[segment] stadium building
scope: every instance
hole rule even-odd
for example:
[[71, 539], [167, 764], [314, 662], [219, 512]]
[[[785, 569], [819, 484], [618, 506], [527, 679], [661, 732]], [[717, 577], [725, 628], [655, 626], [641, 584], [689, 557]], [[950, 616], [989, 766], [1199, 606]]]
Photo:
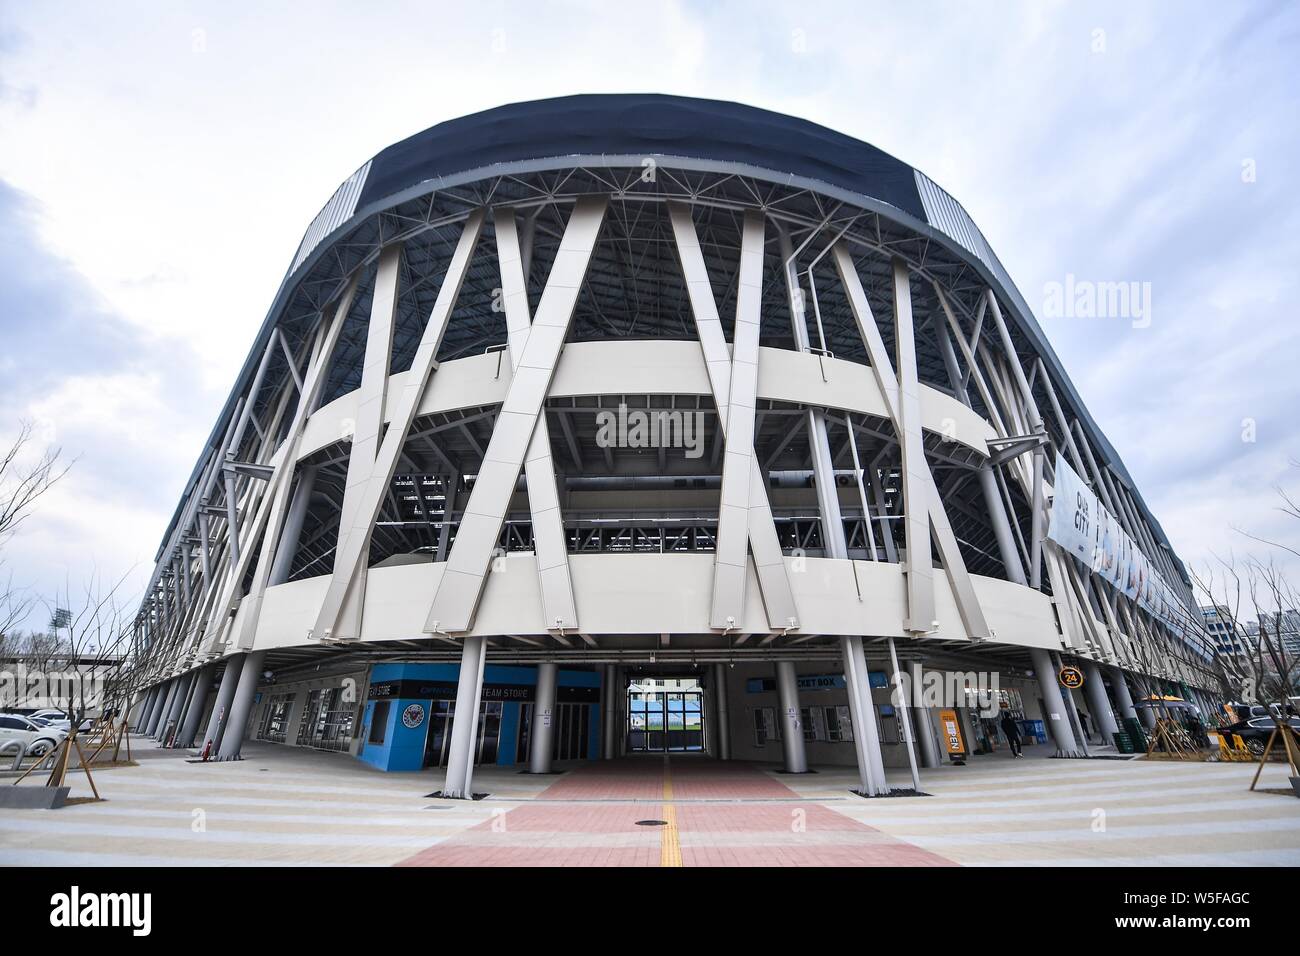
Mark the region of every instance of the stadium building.
[[557, 761], [613, 759], [644, 752], [775, 762], [796, 773], [816, 764], [856, 766], [864, 794], [884, 793], [886, 767], [931, 766], [992, 748], [1000, 708], [1062, 756], [1084, 755], [1138, 720], [1134, 699], [1171, 692], [1211, 711], [1218, 683], [1187, 622], [1200, 617], [1185, 570], [995, 254], [959, 203], [921, 172], [865, 143], [802, 120], [732, 103], [652, 95], [578, 96], [512, 105], [443, 123], [385, 149], [347, 178], [309, 226], [168, 526], [137, 624], [141, 682], [136, 725], [165, 742], [235, 759], [245, 738], [342, 751], [386, 771], [436, 769], [447, 796], [470, 796], [475, 766], [507, 763], [544, 773]]

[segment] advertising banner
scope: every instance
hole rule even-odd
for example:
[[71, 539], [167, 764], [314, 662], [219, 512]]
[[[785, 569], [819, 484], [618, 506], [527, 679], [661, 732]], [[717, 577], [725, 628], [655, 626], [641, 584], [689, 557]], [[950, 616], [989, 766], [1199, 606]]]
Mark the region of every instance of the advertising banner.
[[1106, 508], [1058, 452], [1055, 462], [1055, 479], [1046, 537], [1151, 614], [1181, 631], [1181, 604], [1174, 591]]

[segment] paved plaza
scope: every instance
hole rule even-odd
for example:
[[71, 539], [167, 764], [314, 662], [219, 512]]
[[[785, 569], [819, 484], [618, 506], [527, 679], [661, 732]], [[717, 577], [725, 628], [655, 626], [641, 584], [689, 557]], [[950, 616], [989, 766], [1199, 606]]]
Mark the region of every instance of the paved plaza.
[[[145, 742], [136, 746], [138, 765], [95, 772], [103, 803], [77, 803], [56, 811], [0, 810], [0, 863], [11, 865], [605, 865], [638, 866], [762, 865], [941, 866], [968, 865], [1300, 865], [1300, 802], [1279, 792], [1286, 783], [1283, 767], [1269, 766], [1260, 793], [1246, 792], [1254, 765], [1115, 760], [1010, 760], [1001, 755], [973, 759], [967, 766], [923, 771], [923, 786], [931, 796], [864, 800], [849, 792], [857, 778], [848, 768], [821, 768], [809, 775], [785, 776], [773, 765], [720, 762], [699, 756], [647, 757], [579, 764], [551, 776], [532, 776], [507, 768], [479, 768], [473, 787], [489, 796], [473, 802], [436, 799], [441, 773], [379, 773], [347, 756], [248, 742], [244, 761], [203, 765]], [[72, 778], [73, 798], [90, 794], [83, 778]], [[909, 786], [906, 772], [891, 772], [894, 787]]]

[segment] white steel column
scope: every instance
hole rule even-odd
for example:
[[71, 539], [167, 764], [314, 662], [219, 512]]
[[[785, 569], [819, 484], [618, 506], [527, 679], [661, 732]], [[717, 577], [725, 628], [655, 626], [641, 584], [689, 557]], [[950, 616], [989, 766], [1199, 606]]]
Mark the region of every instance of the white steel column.
[[913, 725], [921, 742], [922, 763], [925, 768], [935, 768], [941, 765], [941, 761], [934, 735], [933, 721], [929, 709], [925, 707], [913, 707], [912, 712]]
[[921, 428], [920, 389], [916, 364], [915, 341], [908, 269], [902, 260], [896, 258], [892, 261], [897, 369], [897, 432], [901, 451], [906, 557], [904, 564], [908, 611], [905, 629], [914, 633], [927, 633], [937, 630], [933, 563], [929, 530], [929, 500], [925, 479], [931, 475], [925, 457]]
[[617, 741], [619, 733], [618, 718], [620, 701], [619, 696], [623, 692], [617, 677], [618, 669], [616, 664], [605, 664], [602, 681], [606, 688], [606, 708], [603, 716], [602, 750], [603, 760], [613, 760], [618, 754]]
[[306, 466], [300, 471], [290, 507], [275, 555], [273, 566], [268, 579], [268, 586], [274, 586], [288, 582], [314, 488], [317, 471], [316, 466]]
[[[905, 704], [896, 708], [900, 716], [909, 760], [909, 765], [915, 791], [919, 793], [921, 789], [909, 708]], [[895, 686], [901, 686], [901, 676], [894, 638], [890, 636], [888, 642]]]
[[[938, 548], [962, 623], [972, 640], [985, 640], [992, 636], [975, 593], [935, 482], [922, 453], [919, 463], [922, 467], [917, 475], [926, 491], [920, 502], [904, 504], [910, 514], [916, 505], [928, 510], [931, 533]], [[833, 249], [833, 257], [849, 304], [868, 354], [872, 369], [883, 396], [896, 432], [901, 437], [904, 430], [900, 408], [899, 385], [852, 258], [842, 242], [837, 242]]]
[[[507, 392], [430, 609], [424, 630], [431, 633], [465, 632], [471, 628], [511, 496], [528, 453], [554, 372], [604, 219], [608, 199], [602, 196], [581, 198], [574, 207]], [[540, 573], [545, 587], [567, 572], [567, 563]], [[558, 501], [542, 503], [558, 508]]]
[[[1022, 397], [1024, 409], [1031, 432], [1035, 434], [1044, 433], [1043, 424], [1022, 366], [1007, 327], [1003, 319], [996, 296], [990, 288], [986, 293], [989, 309], [994, 319], [1007, 361]], [[1029, 586], [1041, 590], [1042, 552], [1044, 524], [1043, 476], [1044, 462], [1044, 453], [1042, 445], [1037, 445], [1032, 453], [1032, 499]]]
[[[399, 242], [383, 247], [377, 264], [360, 385], [357, 391], [357, 409], [349, 454], [340, 524], [340, 540], [357, 534], [357, 517], [363, 506], [363, 498], [373, 472], [383, 429], [403, 248]], [[355, 640], [360, 638], [368, 562], [364, 558], [353, 568], [334, 568], [335, 572], [350, 576], [343, 602], [333, 622], [318, 619], [315, 633], [338, 640]]]
[[444, 798], [473, 799], [472, 779], [477, 747], [477, 732], [485, 664], [486, 638], [482, 636], [465, 637], [458, 679], [456, 701], [453, 716], [446, 774], [442, 794]]
[[219, 753], [219, 760], [231, 760], [239, 758], [248, 719], [252, 709], [266, 651], [253, 651], [244, 656], [237, 686], [223, 733]]
[[735, 321], [727, 402], [727, 418], [714, 568], [710, 625], [715, 628], [735, 628], [742, 615], [748, 562], [749, 509], [752, 486], [751, 476], [755, 460], [753, 447], [764, 233], [763, 219], [755, 213], [746, 213], [743, 225]]
[[778, 661], [775, 666], [782, 735], [782, 744], [786, 773], [807, 773], [806, 749], [802, 731], [801, 713], [799, 705], [797, 675], [794, 663], [790, 661]]
[[[538, 416], [526, 453], [524, 466], [545, 627], [554, 630], [578, 628], [578, 620], [559, 499], [546, 414], [544, 407]], [[513, 374], [518, 374], [532, 324], [527, 292], [525, 254], [521, 248], [513, 210], [500, 208], [494, 211], [498, 256], [507, 326], [510, 360]]]
[[178, 699], [183, 683], [183, 677], [175, 677], [171, 682], [165, 702], [158, 719], [151, 731], [151, 735], [156, 741], [160, 741], [164, 738], [167, 726], [174, 709], [178, 704]]
[[436, 358], [481, 231], [484, 215], [482, 210], [475, 210], [468, 217], [450, 262], [402, 389], [394, 398], [390, 420], [364, 490], [360, 493], [353, 527], [340, 529], [333, 575], [311, 636], [321, 639], [337, 618], [352, 576], [367, 559], [371, 534], [422, 397], [436, 366]]
[[731, 743], [727, 694], [727, 664], [717, 663], [713, 665], [714, 699], [716, 720], [717, 759], [722, 760], [731, 760]]
[[[738, 294], [736, 330], [732, 349], [727, 347], [703, 255], [689, 209], [679, 203], [668, 204], [678, 252], [721, 430], [728, 451], [749, 459], [748, 484], [742, 488], [735, 476], [736, 459], [731, 461], [732, 477], [728, 486], [725, 457], [723, 484], [735, 494], [729, 499], [725, 491], [721, 496], [719, 541], [715, 557], [714, 589], [710, 617], [712, 627], [729, 630], [738, 626], [742, 615], [747, 560], [744, 541], [738, 545], [730, 533], [739, 517], [740, 499], [745, 499], [746, 530], [770, 627], [774, 630], [790, 630], [798, 627], [798, 617], [770, 507], [764, 475], [753, 452], [753, 396], [746, 412], [733, 416], [731, 407], [734, 358], [748, 355], [750, 363], [737, 368], [734, 374], [756, 376], [758, 332], [753, 270], [757, 266], [761, 283], [762, 249], [762, 219], [751, 225], [752, 216], [748, 216], [742, 238], [741, 268], [750, 281], [743, 295], [743, 307], [753, 313], [752, 321], [740, 322], [741, 298]], [[727, 554], [722, 554], [721, 519], [725, 511], [729, 521]], [[748, 419], [740, 434], [732, 434], [731, 418]], [[756, 379], [747, 385], [741, 382], [739, 394], [756, 393]], [[732, 511], [724, 510], [730, 500]], [[746, 258], [745, 243], [751, 251]]]
[[150, 716], [149, 721], [145, 728], [145, 735], [152, 737], [156, 734], [163, 715], [168, 708], [175, 691], [175, 679], [172, 679], [159, 686], [158, 701]]
[[558, 663], [544, 662], [537, 665], [537, 679], [531, 729], [529, 773], [546, 774], [551, 773], [553, 745], [555, 733], [554, 723], [558, 674]]
[[292, 474], [303, 429], [324, 387], [328, 368], [357, 287], [357, 277], [353, 276], [340, 298], [331, 321], [322, 329], [321, 346], [311, 363], [293, 420], [281, 449], [279, 463], [263, 495], [249, 530], [248, 541], [255, 541], [259, 535], [263, 536], [260, 558], [257, 562], [252, 585], [246, 597], [241, 597], [243, 584], [254, 557], [250, 551], [229, 562], [220, 600], [214, 601], [208, 621], [204, 650], [210, 653], [220, 648], [243, 600], [250, 601], [237, 645], [245, 651], [253, 646], [262, 601], [289, 496]]
[[1057, 680], [1050, 653], [1046, 649], [1032, 648], [1030, 652], [1034, 670], [1038, 680], [1043, 702], [1048, 712], [1043, 716], [1055, 742], [1058, 756], [1073, 757], [1081, 755], [1076, 741]]
[[142, 708], [136, 721], [135, 730], [138, 737], [148, 725], [154, 709], [157, 705], [160, 694], [160, 686], [156, 685], [147, 691]]
[[187, 748], [193, 746], [211, 686], [215, 664], [206, 664], [196, 672], [195, 680], [180, 732], [175, 743], [176, 747]]
[[1085, 689], [1094, 721], [1103, 737], [1103, 743], [1113, 743], [1113, 735], [1118, 732], [1119, 728], [1106, 693], [1101, 671], [1096, 662], [1089, 661], [1084, 663], [1083, 668], [1085, 675]]
[[889, 789], [885, 774], [874, 705], [862, 639], [855, 635], [841, 636], [840, 641], [853, 736], [859, 773], [860, 792], [866, 795], [875, 796], [887, 794]]
[[986, 462], [978, 468], [977, 472], [982, 492], [994, 531], [1000, 557], [1010, 581], [1023, 585], [1028, 584], [1020, 558], [1015, 545], [1008, 516], [1003, 504], [992, 465]]
[[226, 723], [225, 718], [228, 713], [236, 691], [243, 660], [245, 655], [235, 654], [226, 659], [223, 675], [203, 739], [203, 747], [214, 757], [218, 750]]

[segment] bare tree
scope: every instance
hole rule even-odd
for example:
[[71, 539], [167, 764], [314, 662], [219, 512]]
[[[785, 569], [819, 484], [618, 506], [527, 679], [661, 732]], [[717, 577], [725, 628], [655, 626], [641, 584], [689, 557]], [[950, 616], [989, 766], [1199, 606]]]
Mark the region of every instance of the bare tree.
[[[33, 427], [31, 422], [20, 422], [17, 436], [0, 455], [0, 570], [3, 569], [3, 546], [32, 511], [38, 499], [66, 474], [69, 466], [60, 466], [60, 449], [45, 448], [32, 461], [28, 452], [33, 440]], [[27, 617], [36, 601], [28, 590], [15, 585], [11, 571], [0, 582], [0, 653], [11, 656], [16, 636], [12, 633]]]
[[124, 651], [128, 649], [132, 632], [131, 619], [120, 597], [126, 575], [106, 587], [94, 574], [75, 595], [69, 583], [57, 596], [51, 610], [51, 632], [58, 640], [66, 661], [66, 680], [62, 681], [66, 702], [65, 710], [78, 724], [93, 706], [108, 709], [109, 703], [106, 685], [115, 671], [124, 665]]
[[71, 465], [60, 465], [61, 450], [56, 448], [45, 448], [33, 462], [26, 461], [26, 452], [33, 439], [33, 425], [24, 420], [19, 426], [18, 435], [0, 457], [0, 547], [30, 514], [37, 500], [66, 474]]

